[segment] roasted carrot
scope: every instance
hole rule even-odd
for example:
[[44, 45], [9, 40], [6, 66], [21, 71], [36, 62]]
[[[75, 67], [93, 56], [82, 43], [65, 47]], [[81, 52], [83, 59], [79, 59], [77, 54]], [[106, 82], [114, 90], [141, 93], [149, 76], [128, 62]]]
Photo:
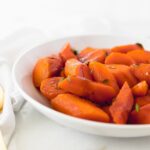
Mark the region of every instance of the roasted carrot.
[[136, 64], [145, 63], [150, 63], [150, 52], [138, 50], [133, 50], [135, 51], [128, 52], [127, 55], [131, 57], [135, 62]]
[[77, 57], [72, 50], [71, 47], [70, 43], [66, 43], [66, 44], [62, 49], [60, 53], [60, 55], [63, 59], [65, 61], [71, 58], [77, 58]]
[[87, 100], [76, 96], [71, 94], [61, 94], [59, 95], [53, 99], [52, 98], [51, 104], [53, 108], [57, 110], [66, 114], [80, 118], [81, 118], [85, 119], [90, 120], [105, 122], [109, 122], [109, 116], [101, 109], [92, 103]]
[[102, 103], [111, 102], [112, 99], [116, 94], [115, 90], [112, 87], [105, 84], [94, 82], [85, 78], [78, 77], [72, 76], [71, 76], [67, 78], [60, 82], [59, 81], [58, 87], [70, 93], [74, 94], [78, 96], [85, 97], [93, 101], [94, 102], [98, 103]]
[[132, 75], [131, 68], [129, 66], [116, 64], [117, 65], [106, 65], [107, 67], [114, 76], [120, 88], [121, 86], [122, 88], [122, 84], [123, 85], [126, 80], [131, 88], [133, 86], [136, 84], [137, 84], [137, 80], [133, 74]]
[[91, 62], [89, 65], [89, 67], [92, 73], [94, 80], [98, 82], [105, 83], [106, 85], [110, 85], [111, 86], [115, 89], [116, 93], [119, 91], [119, 88], [116, 80], [110, 71], [105, 65], [98, 62]]
[[49, 100], [50, 100], [55, 97], [59, 94], [62, 94], [66, 92], [62, 90], [63, 89], [58, 88], [58, 84], [62, 79], [63, 81], [63, 77], [51, 77], [53, 78], [49, 78], [42, 81], [40, 88], [41, 93]]
[[130, 65], [135, 64], [135, 62], [131, 57], [126, 54], [115, 52], [112, 53], [108, 56], [107, 56], [105, 60], [105, 64], [119, 64]]
[[109, 49], [96, 49], [88, 48], [86, 49], [85, 49], [79, 53], [78, 57], [80, 61], [86, 63], [96, 61], [103, 63], [105, 59], [105, 58], [107, 55], [107, 51], [105, 51]]
[[144, 49], [142, 45], [139, 43], [135, 44], [133, 44], [125, 45], [117, 46], [112, 48], [111, 51], [114, 52], [126, 53], [130, 51], [137, 50], [137, 49], [142, 50]]
[[134, 75], [138, 80], [142, 81], [145, 80], [150, 86], [150, 64], [142, 64], [138, 65], [135, 65], [131, 66], [131, 69]]
[[148, 105], [144, 105], [143, 107], [139, 107], [139, 108], [132, 111], [129, 118], [129, 123], [136, 124], [150, 124], [150, 114], [149, 116], [150, 112], [150, 104], [146, 104]]
[[73, 76], [77, 76], [84, 77], [88, 79], [92, 79], [92, 77], [89, 69], [87, 65], [82, 63], [76, 59], [70, 59], [66, 61], [65, 66], [65, 75], [68, 76], [72, 75]]
[[147, 96], [137, 97], [135, 100], [135, 104], [137, 104], [141, 107], [147, 104], [150, 104], [150, 95], [145, 95]]
[[146, 81], [142, 81], [140, 82], [133, 87], [132, 90], [134, 96], [145, 96], [147, 94], [148, 90], [148, 85]]
[[125, 124], [127, 122], [128, 118], [128, 116], [132, 108], [134, 100], [133, 97], [132, 92], [127, 82], [125, 82], [119, 93], [116, 98], [112, 105], [110, 107], [110, 112], [113, 119], [113, 122], [117, 124]]
[[36, 87], [40, 87], [42, 81], [47, 78], [55, 76], [59, 73], [63, 66], [63, 63], [61, 58], [57, 56], [54, 56], [50, 57], [46, 57], [39, 60], [38, 61], [35, 66], [33, 72], [33, 80], [34, 84]]

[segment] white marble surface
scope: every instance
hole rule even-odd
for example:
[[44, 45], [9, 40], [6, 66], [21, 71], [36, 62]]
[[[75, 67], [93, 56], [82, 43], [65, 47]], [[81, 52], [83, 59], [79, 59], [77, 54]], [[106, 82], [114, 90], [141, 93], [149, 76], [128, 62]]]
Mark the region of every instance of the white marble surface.
[[8, 150], [62, 150], [149, 150], [150, 148], [150, 137], [136, 138], [112, 138], [96, 136], [83, 133], [79, 132], [75, 130], [69, 129], [59, 125], [52, 121], [48, 119], [38, 112], [28, 103], [27, 102], [20, 112], [16, 116], [17, 123], [16, 130], [16, 131], [10, 144]]

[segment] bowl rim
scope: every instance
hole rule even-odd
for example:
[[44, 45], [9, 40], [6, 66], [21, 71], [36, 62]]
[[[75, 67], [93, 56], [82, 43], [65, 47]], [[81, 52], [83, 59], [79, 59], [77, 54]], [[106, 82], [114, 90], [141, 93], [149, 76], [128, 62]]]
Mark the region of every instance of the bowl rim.
[[45, 110], [50, 112], [51, 114], [56, 116], [61, 117], [66, 120], [70, 120], [72, 122], [81, 123], [79, 124], [85, 125], [85, 124], [89, 126], [94, 127], [94, 126], [98, 128], [101, 127], [105, 128], [122, 129], [137, 129], [150, 128], [150, 124], [118, 124], [108, 123], [100, 122], [89, 120], [84, 119], [71, 116], [57, 111], [44, 105], [37, 101], [26, 93], [21, 87], [20, 87], [15, 74], [17, 67], [18, 64], [24, 56], [27, 53], [41, 46], [43, 46], [47, 44], [52, 42], [56, 42], [62, 40], [72, 38], [85, 37], [89, 36], [108, 37], [124, 38], [133, 39], [144, 39], [148, 40], [145, 38], [140, 38], [132, 36], [120, 36], [109, 34], [110, 35], [104, 34], [106, 35], [96, 34], [91, 34], [93, 35], [86, 34], [88, 35], [84, 34], [86, 35], [81, 35], [69, 36], [61, 38], [59, 38], [43, 41], [38, 44], [35, 47], [35, 45], [29, 48], [19, 55], [19, 56], [16, 60], [13, 66], [12, 71], [12, 79], [14, 84], [17, 89], [21, 94], [24, 98], [25, 100], [29, 102], [35, 107], [35, 104], [38, 108], [42, 109], [46, 109]]

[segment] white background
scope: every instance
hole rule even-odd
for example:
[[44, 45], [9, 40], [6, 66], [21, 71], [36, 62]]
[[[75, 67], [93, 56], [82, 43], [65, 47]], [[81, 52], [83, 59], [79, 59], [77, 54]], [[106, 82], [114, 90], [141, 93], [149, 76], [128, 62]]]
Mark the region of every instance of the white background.
[[[146, 35], [150, 35], [150, 31], [149, 27], [150, 23], [150, 0], [0, 0], [0, 39], [2, 39], [9, 34], [19, 29], [26, 27], [35, 28], [40, 29], [46, 33], [53, 34], [50, 32], [54, 29], [58, 29], [62, 28], [62, 23], [69, 22], [73, 22], [77, 25], [80, 21], [79, 18], [83, 16], [99, 19], [104, 18], [110, 22], [111, 26], [111, 32], [118, 34], [126, 34], [124, 35], [132, 34], [140, 36]], [[88, 23], [90, 24], [94, 22], [91, 18]]]

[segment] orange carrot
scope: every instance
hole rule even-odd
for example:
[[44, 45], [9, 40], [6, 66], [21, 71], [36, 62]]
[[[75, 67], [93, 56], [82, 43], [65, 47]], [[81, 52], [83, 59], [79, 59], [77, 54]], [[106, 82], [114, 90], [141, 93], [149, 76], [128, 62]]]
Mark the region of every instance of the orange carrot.
[[36, 87], [40, 87], [42, 81], [47, 78], [55, 76], [59, 73], [63, 66], [63, 63], [61, 58], [57, 56], [51, 56], [53, 57], [49, 57], [43, 58], [39, 60], [38, 61], [35, 66], [33, 72], [33, 80], [34, 84]]
[[138, 65], [135, 65], [131, 66], [131, 68], [132, 72], [137, 79], [141, 81], [145, 80], [150, 86], [150, 64], [141, 64], [137, 66]]
[[92, 77], [89, 69], [87, 65], [82, 63], [79, 61], [75, 59], [70, 59], [66, 61], [65, 66], [65, 75], [67, 76], [71, 76], [69, 75], [84, 77], [88, 79], [92, 79]]
[[72, 76], [70, 76], [64, 80], [60, 82], [59, 81], [58, 87], [68, 92], [76, 95], [79, 96], [85, 97], [93, 101], [93, 102], [100, 103], [111, 102], [112, 99], [116, 94], [115, 90], [110, 86], [101, 83], [97, 83], [92, 81], [85, 78], [78, 77]]
[[147, 104], [150, 104], [150, 95], [145, 95], [147, 96], [137, 97], [135, 100], [135, 104], [137, 104], [141, 107]]
[[96, 49], [88, 48], [86, 49], [85, 49], [79, 53], [78, 57], [80, 61], [86, 63], [96, 61], [103, 63], [104, 63], [105, 58], [107, 55], [107, 51], [105, 51], [109, 49]]
[[70, 45], [68, 42], [62, 49], [60, 53], [60, 55], [63, 59], [65, 61], [71, 58], [77, 58], [77, 57], [72, 50]]
[[132, 75], [131, 68], [129, 66], [116, 64], [117, 65], [106, 65], [107, 67], [114, 76], [120, 88], [121, 87], [122, 87], [125, 81], [127, 81], [130, 86], [131, 87], [135, 85], [136, 83], [137, 85], [137, 80], [133, 74]]
[[135, 62], [136, 64], [145, 63], [150, 63], [150, 52], [138, 50], [133, 50], [135, 51], [128, 52], [127, 55], [131, 57]]
[[127, 82], [125, 82], [119, 93], [116, 98], [116, 99], [110, 107], [110, 112], [113, 119], [114, 123], [119, 124], [125, 124], [127, 122], [128, 118], [128, 116], [132, 108], [134, 100], [133, 97], [132, 92]]
[[150, 104], [146, 104], [148, 105], [144, 105], [143, 107], [139, 107], [138, 109], [132, 111], [130, 115], [129, 122], [133, 124], [150, 124], [150, 114], [149, 116], [150, 110]]
[[91, 71], [94, 78], [94, 80], [99, 82], [104, 83], [113, 87], [116, 91], [116, 94], [119, 90], [119, 88], [115, 78], [114, 77], [110, 71], [105, 65], [98, 62], [91, 62], [89, 65], [89, 67]]
[[126, 54], [114, 52], [112, 53], [108, 56], [107, 56], [105, 60], [105, 64], [119, 64], [130, 65], [135, 64], [135, 62], [131, 57]]
[[41, 93], [49, 100], [50, 100], [55, 97], [59, 94], [62, 94], [66, 92], [64, 91], [63, 90], [58, 88], [58, 84], [62, 79], [63, 81], [63, 77], [51, 77], [53, 78], [49, 78], [42, 81], [40, 88]]
[[138, 96], [145, 96], [147, 94], [148, 90], [148, 85], [146, 81], [142, 81], [140, 82], [133, 87], [132, 89], [133, 95]]
[[59, 111], [72, 116], [89, 120], [99, 121], [104, 122], [109, 122], [109, 117], [102, 109], [98, 108], [98, 107], [87, 100], [82, 98], [80, 98], [74, 95], [70, 94], [61, 94], [59, 95], [53, 99], [52, 98], [51, 104], [53, 108]]
[[135, 44], [123, 45], [114, 47], [110, 50], [113, 52], [116, 52], [127, 53], [127, 52], [139, 49], [139, 50], [143, 50], [143, 46], [140, 44], [139, 43]]

